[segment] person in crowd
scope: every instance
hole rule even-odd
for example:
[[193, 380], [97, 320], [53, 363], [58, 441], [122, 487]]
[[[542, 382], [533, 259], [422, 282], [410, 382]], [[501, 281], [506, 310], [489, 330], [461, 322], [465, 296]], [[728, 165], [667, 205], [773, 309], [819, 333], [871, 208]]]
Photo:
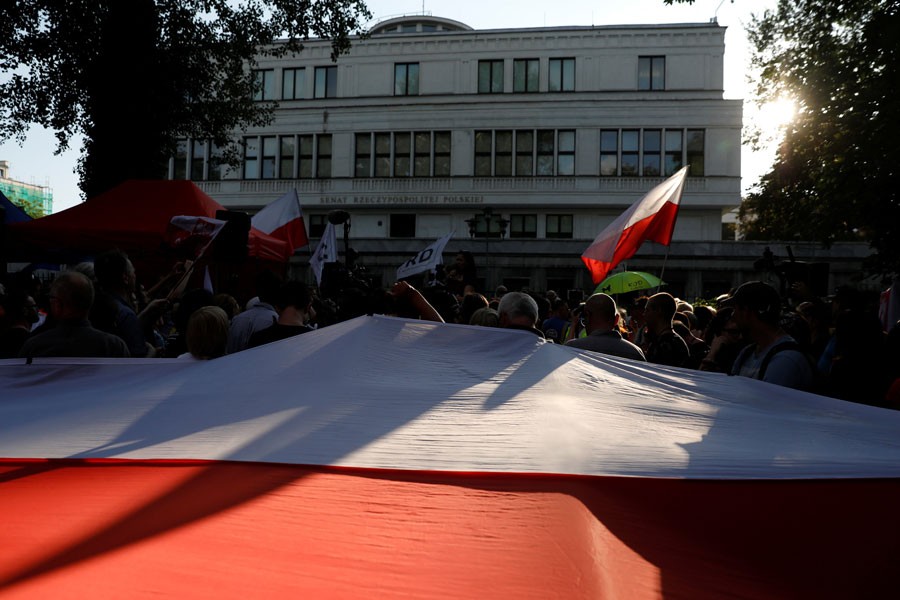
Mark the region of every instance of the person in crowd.
[[136, 311], [136, 274], [133, 264], [126, 254], [118, 250], [112, 250], [99, 255], [94, 259], [94, 270], [98, 286], [97, 300], [91, 314], [91, 323], [99, 328], [122, 338], [133, 357], [144, 357], [153, 353], [153, 346], [146, 341], [145, 333], [168, 306], [168, 301], [161, 299], [152, 301], [139, 315]]
[[218, 306], [224, 310], [230, 321], [231, 320], [240, 313], [240, 307], [236, 299], [232, 295], [224, 293], [219, 293], [214, 295], [212, 299], [213, 305]]
[[736, 358], [731, 370], [732, 374], [757, 379], [800, 390], [811, 390], [814, 382], [814, 374], [810, 361], [795, 339], [786, 333], [780, 324], [782, 305], [780, 295], [772, 286], [760, 281], [753, 281], [742, 284], [730, 299], [725, 301], [722, 305], [734, 307], [733, 317], [734, 321], [751, 343]]
[[829, 306], [824, 302], [817, 298], [812, 298], [808, 300], [800, 303], [797, 307], [797, 311], [806, 321], [810, 330], [810, 353], [817, 362], [821, 357], [830, 339], [831, 335], [830, 329], [831, 325], [831, 311]]
[[165, 344], [165, 356], [172, 358], [180, 356], [187, 351], [186, 336], [187, 328], [190, 316], [201, 307], [214, 305], [213, 296], [208, 290], [201, 288], [195, 288], [185, 292], [178, 300], [171, 314], [171, 318]]
[[50, 309], [55, 325], [44, 332], [33, 336], [26, 340], [19, 353], [19, 357], [129, 357], [130, 353], [126, 344], [120, 337], [93, 328], [88, 320], [94, 297], [93, 285], [87, 277], [80, 273], [68, 271], [60, 274], [53, 282], [50, 289]]
[[488, 307], [478, 309], [474, 312], [469, 322], [470, 325], [482, 326], [483, 327], [499, 327], [499, 315], [496, 310]]
[[273, 325], [278, 320], [278, 314], [273, 304], [282, 283], [281, 277], [267, 270], [262, 270], [257, 274], [255, 281], [258, 300], [251, 305], [248, 309], [234, 317], [231, 321], [226, 349], [227, 354], [238, 352], [247, 348], [252, 334]]
[[546, 338], [558, 343], [562, 343], [565, 341], [564, 336], [570, 323], [570, 310], [567, 301], [557, 297], [552, 305], [552, 311], [549, 317], [542, 324], [542, 329]]
[[634, 360], [646, 361], [645, 355], [639, 347], [623, 338], [618, 327], [620, 320], [620, 316], [614, 299], [605, 293], [595, 293], [586, 300], [583, 312], [587, 333], [586, 337], [573, 339], [566, 342], [567, 346]]
[[630, 341], [643, 349], [645, 342], [646, 331], [645, 310], [648, 297], [644, 296], [638, 296], [632, 303], [629, 309], [629, 327], [631, 334]]
[[739, 328], [732, 318], [734, 309], [729, 306], [718, 310], [706, 329], [704, 340], [710, 349], [707, 354], [700, 362], [699, 370], [725, 373], [729, 373], [736, 357], [748, 343], [744, 339]]
[[308, 285], [295, 281], [288, 281], [280, 288], [275, 301], [275, 306], [279, 316], [276, 323], [269, 327], [253, 333], [250, 337], [248, 348], [252, 348], [305, 333], [313, 331], [307, 324], [312, 308], [312, 300]]
[[705, 333], [711, 321], [716, 314], [716, 309], [710, 306], [702, 305], [694, 306], [693, 314], [695, 318], [695, 322], [693, 322], [691, 330], [694, 335], [705, 340]]
[[489, 305], [488, 301], [483, 295], [475, 293], [465, 295], [460, 303], [459, 310], [456, 322], [464, 324], [469, 324], [474, 313], [481, 308], [487, 308]]
[[188, 321], [186, 335], [186, 344], [188, 351], [177, 358], [190, 358], [196, 360], [211, 360], [225, 355], [229, 329], [229, 319], [224, 310], [217, 306], [203, 306], [192, 313]]
[[826, 382], [826, 392], [833, 397], [864, 404], [880, 406], [884, 405], [885, 395], [891, 383], [886, 341], [881, 322], [876, 314], [857, 308], [843, 311], [836, 316], [834, 336], [835, 340], [834, 355]]
[[501, 299], [498, 306], [499, 322], [501, 328], [525, 330], [545, 339], [543, 332], [537, 328], [538, 316], [538, 306], [535, 300], [529, 295], [522, 292], [507, 292]]
[[665, 292], [660, 292], [650, 297], [647, 301], [644, 313], [644, 317], [646, 324], [646, 346], [644, 350], [647, 360], [652, 363], [680, 367], [684, 367], [688, 364], [690, 352], [686, 342], [673, 330], [673, 320], [676, 310], [676, 304], [673, 296]]
[[12, 290], [5, 296], [0, 296], [0, 343], [0, 359], [17, 357], [21, 348], [30, 334], [32, 327], [40, 320], [35, 300], [29, 295], [19, 290]]
[[702, 361], [708, 353], [709, 347], [704, 340], [695, 336], [683, 320], [673, 319], [673, 330], [684, 340], [688, 347], [689, 351], [689, 357], [687, 362], [684, 366], [690, 369], [698, 369]]
[[385, 298], [389, 301], [384, 309], [384, 313], [409, 318], [416, 318], [443, 323], [444, 319], [440, 314], [416, 288], [404, 281], [398, 281], [392, 287]]

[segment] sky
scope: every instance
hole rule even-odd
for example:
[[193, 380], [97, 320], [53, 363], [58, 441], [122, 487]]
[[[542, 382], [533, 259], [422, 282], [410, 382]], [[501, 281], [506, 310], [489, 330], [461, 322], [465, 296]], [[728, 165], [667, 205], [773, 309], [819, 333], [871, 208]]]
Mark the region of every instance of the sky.
[[[760, 124], [764, 130], [777, 128], [777, 121], [785, 118], [775, 107], [759, 112], [752, 102], [753, 96], [746, 82], [750, 56], [743, 25], [749, 22], [751, 15], [776, 7], [777, 0], [697, 0], [691, 5], [666, 6], [662, 0], [516, 0], [368, 0], [367, 4], [374, 17], [372, 23], [400, 15], [424, 13], [460, 21], [476, 29], [555, 26], [684, 23], [708, 22], [715, 17], [719, 24], [727, 27], [725, 57], [724, 98], [745, 100], [744, 115], [745, 127], [750, 121]], [[81, 139], [74, 139], [66, 152], [55, 156], [56, 144], [52, 132], [33, 126], [23, 147], [11, 139], [0, 145], [0, 160], [10, 161], [10, 177], [17, 180], [51, 187], [53, 192], [55, 213], [83, 201], [75, 171], [80, 153]], [[742, 153], [742, 189], [748, 190], [772, 164], [773, 148], [755, 152], [745, 144]]]

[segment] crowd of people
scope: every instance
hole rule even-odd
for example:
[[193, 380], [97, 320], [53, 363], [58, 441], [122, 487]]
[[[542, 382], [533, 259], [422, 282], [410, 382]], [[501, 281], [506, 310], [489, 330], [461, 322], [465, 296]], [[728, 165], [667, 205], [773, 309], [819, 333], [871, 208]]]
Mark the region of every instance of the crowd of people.
[[695, 306], [664, 292], [624, 298], [621, 306], [614, 297], [596, 292], [583, 302], [570, 302], [552, 291], [540, 294], [527, 291], [509, 291], [502, 285], [488, 295], [478, 292], [473, 257], [463, 252], [417, 287], [403, 280], [386, 289], [375, 289], [334, 268], [320, 287], [284, 280], [269, 270], [260, 270], [253, 283], [253, 297], [243, 303], [233, 296], [199, 288], [187, 289], [191, 264], [184, 261], [148, 290], [139, 285], [134, 266], [125, 253], [113, 250], [44, 282], [27, 273], [15, 274], [0, 286], [0, 358], [61, 356], [70, 357], [156, 357], [208, 360], [298, 335], [363, 314], [383, 314], [484, 327], [499, 327], [527, 331], [552, 343], [638, 361], [746, 377], [855, 402], [900, 409], [900, 323], [885, 332], [867, 296], [846, 288], [830, 299], [813, 298], [803, 286], [793, 288], [787, 299], [766, 282], [748, 282], [710, 302]]

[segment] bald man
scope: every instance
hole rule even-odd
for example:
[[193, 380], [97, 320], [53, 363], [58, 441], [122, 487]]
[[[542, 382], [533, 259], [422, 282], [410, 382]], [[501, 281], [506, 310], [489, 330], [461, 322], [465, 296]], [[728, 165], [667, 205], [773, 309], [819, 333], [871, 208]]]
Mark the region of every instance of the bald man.
[[585, 321], [585, 328], [588, 333], [586, 337], [569, 340], [565, 345], [577, 348], [614, 356], [641, 361], [646, 361], [644, 354], [638, 346], [622, 338], [618, 328], [618, 324], [620, 317], [615, 301], [608, 294], [596, 293], [589, 297], [585, 303], [583, 314]]

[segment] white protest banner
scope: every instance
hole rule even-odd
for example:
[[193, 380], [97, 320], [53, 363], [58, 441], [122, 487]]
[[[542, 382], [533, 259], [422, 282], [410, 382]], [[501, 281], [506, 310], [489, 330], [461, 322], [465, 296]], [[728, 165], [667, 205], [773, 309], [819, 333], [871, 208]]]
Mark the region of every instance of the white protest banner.
[[442, 264], [442, 254], [445, 247], [455, 232], [451, 232], [438, 240], [421, 251], [398, 268], [397, 273], [397, 280], [416, 274], [433, 270], [438, 264]]

